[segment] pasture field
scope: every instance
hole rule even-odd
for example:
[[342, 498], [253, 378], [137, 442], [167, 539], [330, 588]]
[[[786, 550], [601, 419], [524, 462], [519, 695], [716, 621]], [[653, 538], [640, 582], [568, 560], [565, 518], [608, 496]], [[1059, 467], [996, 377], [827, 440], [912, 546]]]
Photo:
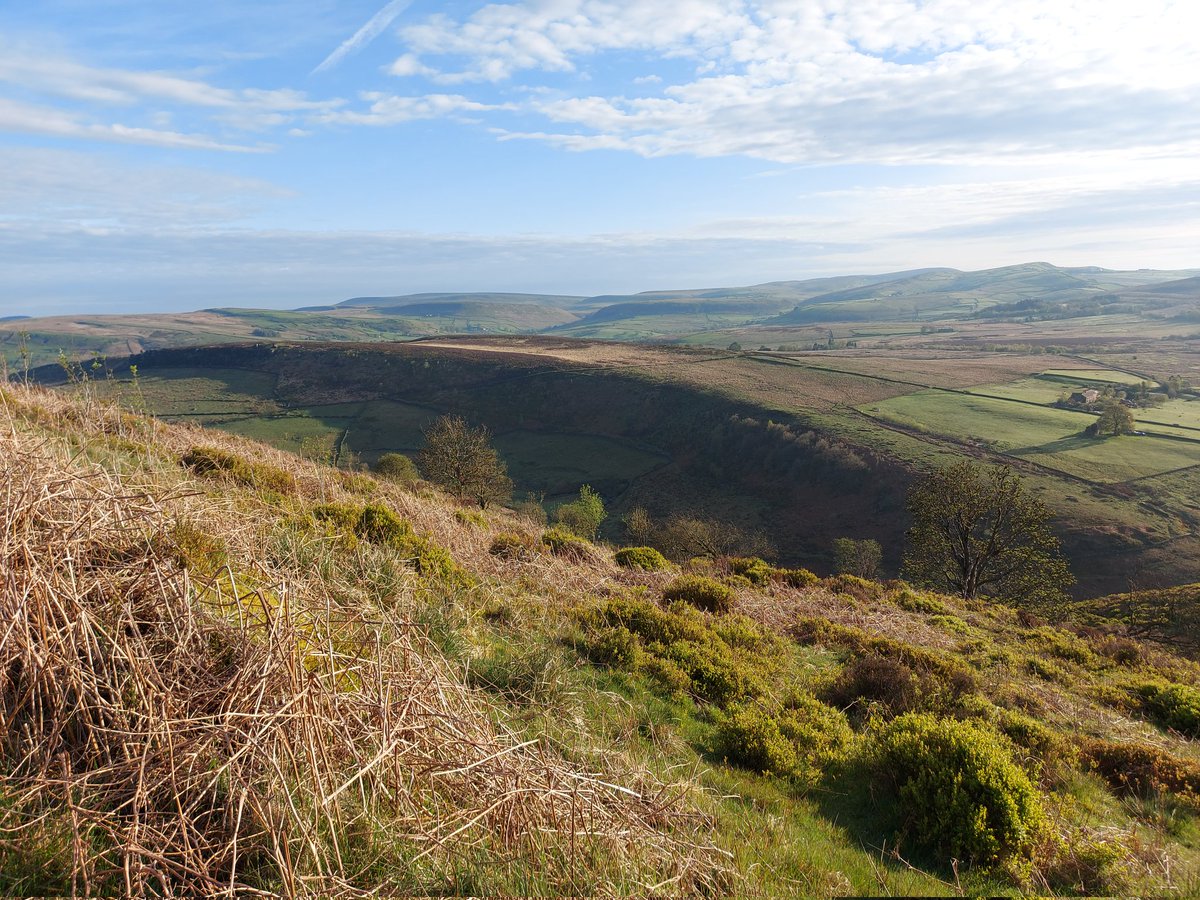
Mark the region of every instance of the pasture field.
[[1200, 464], [1200, 443], [1172, 440], [1154, 435], [1093, 438], [1081, 434], [1096, 418], [1087, 413], [1043, 407], [954, 392], [930, 390], [920, 391], [859, 408], [865, 413], [902, 426], [1025, 459], [1081, 479], [1103, 483], [1122, 482]]
[[1077, 379], [1084, 381], [1118, 385], [1137, 385], [1145, 379], [1131, 373], [1112, 369], [1050, 369], [1042, 373], [1045, 377], [1052, 378]]

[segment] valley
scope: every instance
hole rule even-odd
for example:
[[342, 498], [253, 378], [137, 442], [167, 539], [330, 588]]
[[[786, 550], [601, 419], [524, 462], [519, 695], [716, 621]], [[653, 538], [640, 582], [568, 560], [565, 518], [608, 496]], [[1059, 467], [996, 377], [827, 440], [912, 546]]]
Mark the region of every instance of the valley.
[[[1050, 507], [1076, 573], [1080, 597], [1200, 580], [1200, 432], [1195, 430], [1200, 403], [1188, 394], [1136, 413], [1139, 434], [1099, 438], [1082, 434], [1096, 414], [1054, 406], [1063, 392], [1167, 377], [1144, 346], [1139, 354], [1140, 371], [1104, 367], [1103, 357], [971, 349], [907, 348], [790, 352], [721, 350], [533, 336], [444, 336], [411, 342], [371, 344], [277, 342], [148, 352], [136, 358], [136, 385], [126, 362], [108, 360], [112, 375], [97, 385], [167, 420], [191, 420], [345, 466], [371, 464], [383, 452], [413, 453], [420, 448], [422, 427], [447, 410], [490, 427], [521, 496], [541, 496], [551, 508], [591, 483], [610, 507], [605, 535], [621, 538], [620, 517], [638, 506], [659, 518], [691, 513], [770, 535], [781, 561], [828, 571], [835, 537], [879, 539], [892, 572], [898, 566], [906, 527], [903, 495], [914, 474], [965, 456], [1014, 465]], [[1173, 364], [1189, 359], [1189, 346], [1155, 341], [1171, 348]], [[39, 374], [62, 381], [62, 373], [51, 366]]]

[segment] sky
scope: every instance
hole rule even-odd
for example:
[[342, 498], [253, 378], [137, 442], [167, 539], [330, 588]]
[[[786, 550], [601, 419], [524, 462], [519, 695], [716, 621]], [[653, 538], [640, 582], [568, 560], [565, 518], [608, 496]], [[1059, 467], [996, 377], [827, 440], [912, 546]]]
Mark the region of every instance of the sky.
[[1039, 260], [1065, 265], [1171, 269], [1200, 268], [1200, 3], [1169, 0], [532, 0], [498, 3], [416, 0], [204, 0], [0, 0], [0, 316], [183, 310], [214, 306], [297, 307], [365, 295], [484, 290], [588, 295], [728, 285], [935, 266], [975, 269]]

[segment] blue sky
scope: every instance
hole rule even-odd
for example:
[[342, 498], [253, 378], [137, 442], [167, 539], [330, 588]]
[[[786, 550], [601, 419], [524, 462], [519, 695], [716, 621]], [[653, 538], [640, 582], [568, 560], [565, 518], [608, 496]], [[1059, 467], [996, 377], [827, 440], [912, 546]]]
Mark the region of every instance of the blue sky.
[[936, 265], [976, 268], [1040, 259], [1064, 265], [1190, 269], [1200, 260], [1200, 4], [1167, 0], [973, 0], [680, 0], [671, 4], [614, 0], [530, 0], [502, 3], [359, 0], [205, 0], [40, 0], [0, 6], [0, 315], [186, 309], [217, 305], [298, 306], [365, 294], [477, 289], [588, 294], [733, 284]]

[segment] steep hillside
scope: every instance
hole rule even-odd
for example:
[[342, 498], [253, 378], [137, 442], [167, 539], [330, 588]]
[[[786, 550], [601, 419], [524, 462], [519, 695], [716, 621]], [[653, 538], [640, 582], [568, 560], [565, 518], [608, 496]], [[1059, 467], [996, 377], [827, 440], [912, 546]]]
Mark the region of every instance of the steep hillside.
[[0, 512], [0, 699], [1, 886], [6, 894], [246, 894], [778, 895], [1147, 894], [1188, 897], [1200, 888], [1200, 667], [1110, 629], [1054, 627], [1026, 612], [845, 576], [826, 579], [750, 559], [714, 559], [679, 570], [644, 552], [615, 553], [501, 510], [459, 509], [425, 485], [410, 489], [316, 464], [221, 433], [154, 422], [101, 405], [86, 384], [72, 398], [21, 387], [0, 388], [0, 464], [7, 500]]

